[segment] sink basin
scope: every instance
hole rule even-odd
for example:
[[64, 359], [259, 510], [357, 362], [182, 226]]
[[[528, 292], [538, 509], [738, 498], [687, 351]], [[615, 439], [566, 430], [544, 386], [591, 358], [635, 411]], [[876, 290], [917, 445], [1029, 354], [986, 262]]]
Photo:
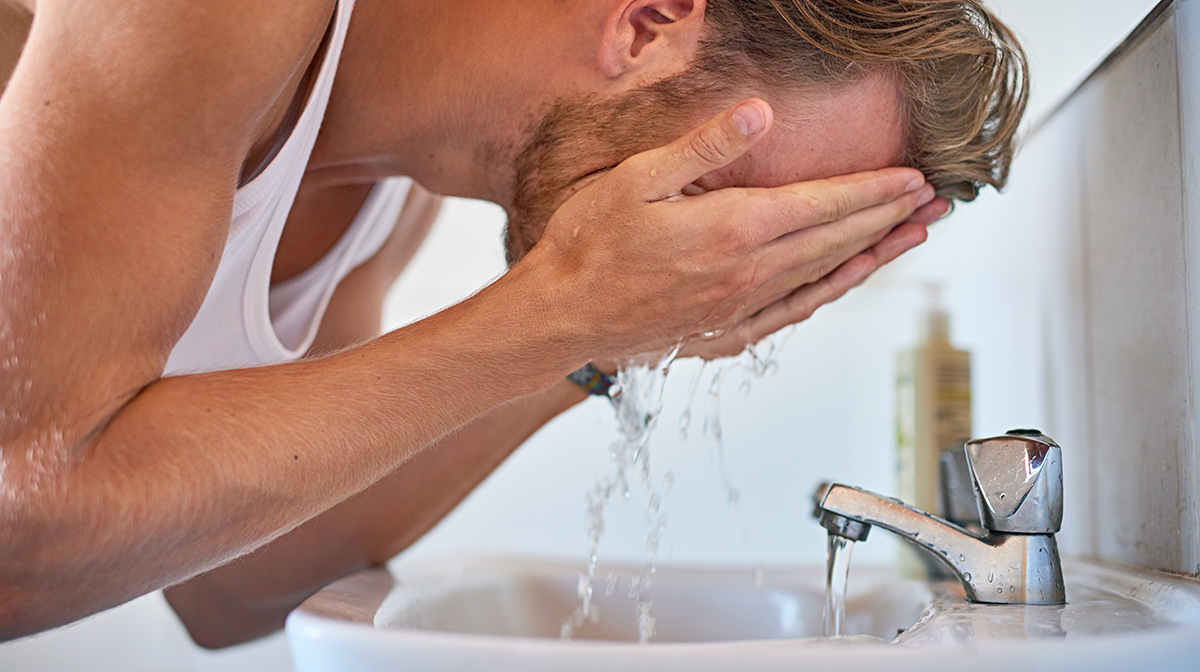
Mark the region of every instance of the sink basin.
[[629, 597], [632, 578], [646, 569], [644, 565], [599, 566], [594, 591], [599, 618], [578, 628], [570, 641], [560, 638], [561, 627], [577, 607], [581, 563], [509, 557], [467, 556], [365, 571], [329, 585], [290, 615], [286, 626], [298, 672], [400, 670], [523, 670], [614, 670], [795, 670], [798, 666], [838, 665], [839, 670], [930, 670], [931, 666], [970, 665], [972, 670], [1053, 669], [1194, 669], [1200, 654], [1200, 583], [1163, 574], [1080, 561], [1064, 562], [1067, 606], [978, 605], [967, 603], [957, 583], [927, 584], [898, 578], [891, 570], [858, 566], [851, 568], [844, 638], [821, 638], [825, 568], [717, 567], [659, 566], [642, 598], [652, 600], [656, 634], [649, 645], [638, 645], [637, 600]]

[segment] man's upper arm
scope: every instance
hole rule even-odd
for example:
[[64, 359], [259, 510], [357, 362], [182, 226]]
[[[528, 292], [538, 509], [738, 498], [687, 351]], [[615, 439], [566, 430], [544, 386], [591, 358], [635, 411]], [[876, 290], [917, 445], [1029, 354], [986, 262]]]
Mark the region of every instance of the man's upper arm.
[[65, 445], [73, 445], [134, 393], [157, 377], [168, 353], [201, 304], [225, 243], [236, 182], [244, 159], [273, 103], [283, 96], [328, 17], [329, 1], [227, 0], [41, 0], [21, 61], [0, 102], [0, 348], [0, 399], [10, 422], [0, 424], [0, 445], [51, 426]]

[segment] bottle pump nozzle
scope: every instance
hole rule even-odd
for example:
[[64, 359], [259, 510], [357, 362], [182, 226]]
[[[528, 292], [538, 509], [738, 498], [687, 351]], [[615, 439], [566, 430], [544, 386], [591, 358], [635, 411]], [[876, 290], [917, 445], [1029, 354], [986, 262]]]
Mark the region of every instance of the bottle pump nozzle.
[[949, 315], [942, 306], [941, 299], [941, 286], [937, 283], [926, 283], [924, 287], [926, 294], [926, 306], [921, 325], [921, 340], [935, 339], [945, 341], [949, 341]]

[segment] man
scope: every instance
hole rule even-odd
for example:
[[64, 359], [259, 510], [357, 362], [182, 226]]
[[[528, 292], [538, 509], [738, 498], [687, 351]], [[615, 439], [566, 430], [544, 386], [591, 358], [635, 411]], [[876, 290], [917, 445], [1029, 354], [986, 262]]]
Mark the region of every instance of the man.
[[[168, 598], [199, 644], [217, 647], [266, 634], [310, 592], [347, 571], [386, 560], [414, 541], [539, 426], [586, 395], [564, 376], [591, 361], [607, 369], [629, 357], [686, 342], [690, 354], [723, 356], [807, 316], [925, 237], [925, 227], [950, 208], [933, 190], [969, 200], [981, 184], [1003, 184], [1025, 95], [1019, 55], [1008, 33], [973, 1], [566, 0], [403, 2], [392, 0], [4, 0], [10, 16], [34, 18], [0, 104], [0, 526], [0, 631], [8, 639], [52, 627], [169, 585]], [[407, 184], [381, 180], [408, 175], [434, 192], [493, 200], [509, 210], [509, 272], [477, 295], [435, 316], [378, 338], [380, 300], [428, 228], [437, 204], [416, 187], [402, 209]]]

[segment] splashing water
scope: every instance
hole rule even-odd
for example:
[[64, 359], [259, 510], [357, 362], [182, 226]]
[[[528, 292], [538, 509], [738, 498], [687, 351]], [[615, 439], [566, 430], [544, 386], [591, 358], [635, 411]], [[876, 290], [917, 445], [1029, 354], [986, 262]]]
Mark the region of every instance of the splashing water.
[[[604, 511], [615, 495], [626, 501], [632, 500], [634, 486], [643, 489], [648, 497], [646, 549], [649, 560], [644, 570], [630, 577], [628, 597], [636, 601], [637, 625], [640, 643], [647, 644], [655, 636], [656, 626], [652, 600], [648, 596], [656, 570], [655, 561], [668, 519], [662, 505], [674, 482], [674, 474], [667, 471], [657, 489], [652, 479], [649, 455], [649, 442], [662, 409], [662, 397], [670, 367], [680, 351], [679, 345], [655, 365], [632, 364], [621, 367], [612, 393], [619, 434], [610, 451], [614, 471], [599, 480], [586, 496], [587, 566], [578, 578], [579, 605], [560, 627], [561, 639], [571, 639], [580, 626], [599, 622], [599, 613], [594, 602], [598, 546], [605, 529]], [[743, 371], [742, 393], [749, 393], [751, 379], [760, 379], [778, 371], [778, 355], [793, 330], [791, 326], [745, 349], [742, 355], [715, 363], [708, 387], [703, 433], [713, 443], [712, 456], [729, 504], [736, 507], [741, 497], [726, 469], [723, 436], [720, 419], [720, 390], [726, 376], [735, 371]], [[680, 419], [679, 430], [682, 438], [686, 440], [690, 427], [694, 400], [711, 362], [704, 362], [691, 383], [687, 407]], [[605, 583], [603, 594], [612, 597], [620, 578], [610, 573]]]
[[678, 345], [655, 365], [631, 365], [620, 367], [612, 394], [620, 438], [612, 445], [610, 455], [613, 462], [613, 472], [601, 478], [586, 497], [588, 558], [586, 572], [580, 574], [579, 591], [580, 603], [574, 612], [565, 620], [560, 629], [560, 637], [569, 640], [583, 623], [598, 623], [599, 615], [593, 600], [598, 544], [603, 533], [605, 507], [617, 493], [626, 501], [632, 500], [634, 485], [641, 485], [646, 492], [649, 500], [646, 512], [648, 527], [646, 549], [651, 559], [646, 569], [631, 577], [630, 597], [637, 600], [639, 641], [646, 644], [653, 637], [655, 626], [652, 601], [642, 593], [651, 587], [655, 567], [653, 561], [666, 528], [666, 515], [662, 508], [663, 500], [673, 481], [673, 475], [669, 473], [664, 476], [661, 488], [656, 488], [652, 480], [649, 455], [649, 440], [656, 426], [662, 407], [662, 395], [669, 369], [679, 350]]
[[[728, 376], [739, 371], [744, 375], [739, 387], [742, 395], [748, 395], [752, 387], [752, 381], [778, 372], [778, 356], [795, 328], [788, 327], [775, 334], [747, 347], [738, 357], [716, 361], [709, 382], [702, 433], [711, 443], [711, 458], [716, 468], [729, 505], [736, 508], [740, 501], [740, 493], [729, 474], [726, 464], [726, 456], [720, 410], [722, 389]], [[695, 396], [708, 368], [708, 361], [697, 373], [690, 387], [687, 406], [680, 420], [680, 436], [686, 441], [691, 420]]]

